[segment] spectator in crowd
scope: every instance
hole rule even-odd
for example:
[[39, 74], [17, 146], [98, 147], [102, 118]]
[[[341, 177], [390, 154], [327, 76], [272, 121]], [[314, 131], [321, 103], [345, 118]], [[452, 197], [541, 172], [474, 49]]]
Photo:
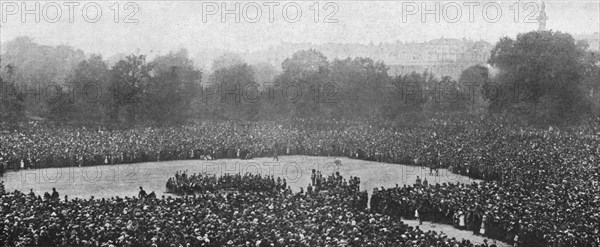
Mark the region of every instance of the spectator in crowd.
[[56, 201], [60, 200], [60, 196], [58, 192], [57, 192], [55, 188], [52, 188], [52, 190], [51, 199]]
[[[375, 214], [355, 205], [357, 192], [342, 185], [341, 189], [308, 195], [293, 194], [283, 189], [266, 196], [262, 190], [230, 191], [223, 194], [223, 190], [207, 191], [199, 187], [194, 196], [155, 198], [128, 198], [78, 199], [52, 204], [39, 198], [26, 196], [18, 191], [0, 197], [0, 212], [3, 222], [0, 241], [8, 246], [292, 246], [393, 246], [482, 247], [467, 240], [457, 240], [443, 234], [411, 227], [387, 215]], [[204, 181], [210, 177], [201, 176], [204, 186], [208, 188], [220, 187], [219, 182], [238, 178], [248, 183], [264, 182], [270, 184], [271, 178], [264, 177], [228, 175]], [[183, 172], [170, 179], [172, 183], [189, 182], [191, 176]], [[337, 174], [331, 174], [335, 181], [344, 180]]]
[[[455, 223], [454, 216], [459, 210], [465, 214], [465, 224], [475, 233], [485, 232], [485, 236], [511, 242], [517, 239], [520, 246], [588, 246], [600, 243], [600, 189], [597, 182], [600, 178], [600, 119], [595, 119], [559, 130], [524, 127], [501, 117], [480, 118], [435, 116], [428, 123], [418, 126], [401, 126], [394, 122], [374, 120], [317, 121], [311, 120], [261, 121], [251, 123], [215, 122], [199, 122], [181, 126], [138, 128], [123, 130], [100, 130], [69, 127], [53, 127], [40, 124], [9, 132], [0, 133], [0, 164], [8, 169], [44, 168], [62, 166], [82, 166], [170, 160], [270, 157], [274, 145], [279, 152], [291, 155], [341, 156], [365, 160], [444, 168], [452, 172], [484, 181], [470, 184], [443, 183], [378, 190], [373, 209], [386, 214], [403, 215], [412, 218], [415, 206], [422, 207], [421, 218]], [[316, 170], [310, 177], [314, 191], [327, 190], [332, 183]], [[230, 131], [233, 125], [237, 131]]]

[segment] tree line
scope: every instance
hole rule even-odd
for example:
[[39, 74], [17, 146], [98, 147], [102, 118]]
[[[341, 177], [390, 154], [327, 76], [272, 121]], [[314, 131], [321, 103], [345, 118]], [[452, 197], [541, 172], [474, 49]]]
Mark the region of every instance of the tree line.
[[250, 120], [292, 118], [320, 118], [335, 119], [364, 118], [407, 119], [427, 113], [444, 112], [466, 112], [508, 114], [533, 123], [571, 122], [591, 114], [598, 113], [600, 97], [600, 55], [565, 33], [548, 31], [519, 34], [516, 39], [504, 38], [497, 42], [487, 66], [475, 66], [468, 69], [457, 79], [448, 77], [438, 78], [428, 72], [392, 76], [388, 74], [388, 67], [382, 62], [363, 57], [339, 59], [329, 59], [315, 49], [298, 51], [281, 63], [281, 72], [264, 65], [250, 65], [234, 54], [226, 54], [214, 61], [211, 71], [203, 71], [193, 62], [185, 48], [149, 59], [138, 52], [125, 57], [106, 59], [97, 54], [88, 55], [69, 46], [43, 46], [26, 37], [21, 37], [2, 45], [6, 47], [0, 58], [0, 88], [2, 94], [0, 112], [3, 122], [17, 122], [35, 120], [50, 121], [56, 123], [129, 126], [153, 124], [180, 124], [193, 119], [227, 119]]

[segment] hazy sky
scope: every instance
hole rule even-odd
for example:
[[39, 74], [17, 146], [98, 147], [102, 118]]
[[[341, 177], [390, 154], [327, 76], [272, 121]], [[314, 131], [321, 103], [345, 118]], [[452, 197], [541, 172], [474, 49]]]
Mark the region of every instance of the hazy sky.
[[[242, 51], [247, 50], [265, 49], [281, 42], [311, 42], [370, 43], [405, 41], [424, 41], [440, 37], [480, 39], [494, 42], [503, 36], [514, 36], [518, 33], [537, 29], [537, 23], [527, 20], [528, 15], [537, 17], [541, 2], [515, 1], [341, 1], [334, 2], [319, 1], [318, 9], [314, 1], [289, 1], [285, 2], [249, 1], [157, 1], [118, 2], [118, 8], [114, 1], [79, 2], [41, 1], [36, 13], [36, 2], [9, 1], [1, 0], [0, 41], [5, 42], [21, 35], [31, 36], [38, 43], [53, 45], [68, 44], [90, 53], [100, 53], [107, 56], [120, 52], [131, 52], [137, 49], [146, 54], [166, 53], [170, 50], [184, 47], [193, 53], [203, 49], [217, 48]], [[546, 11], [549, 18], [547, 25], [549, 29], [573, 33], [592, 33], [600, 31], [600, 0], [587, 1], [546, 1]], [[224, 22], [221, 18], [225, 8], [235, 13], [237, 3], [239, 14], [226, 14]], [[132, 14], [129, 20], [138, 23], [125, 23], [126, 16]], [[317, 22], [314, 14], [319, 8]], [[23, 6], [30, 12], [24, 15]], [[114, 21], [118, 9], [118, 22]], [[34, 19], [39, 14], [39, 23]], [[97, 14], [97, 9], [101, 9], [101, 14]], [[299, 7], [301, 15], [296, 14]], [[426, 9], [433, 13], [427, 15]], [[258, 17], [257, 10], [262, 14]]]

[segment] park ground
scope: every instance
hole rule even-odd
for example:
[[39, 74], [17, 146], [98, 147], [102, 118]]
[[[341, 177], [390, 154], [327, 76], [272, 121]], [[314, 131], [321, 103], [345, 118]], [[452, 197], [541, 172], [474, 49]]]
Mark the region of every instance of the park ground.
[[[15, 171], [6, 173], [2, 179], [7, 191], [19, 190], [26, 193], [31, 189], [37, 194], [42, 194], [56, 188], [63, 198], [66, 194], [69, 198], [112, 197], [136, 197], [141, 185], [149, 193], [153, 191], [159, 196], [170, 196], [164, 192], [166, 181], [178, 171], [186, 171], [191, 174], [196, 173], [216, 174], [257, 173], [265, 175], [272, 175], [285, 179], [293, 191], [299, 191], [301, 186], [305, 188], [310, 184], [312, 169], [320, 170], [324, 176], [334, 172], [338, 172], [347, 179], [351, 176], [359, 176], [361, 180], [361, 190], [367, 190], [370, 194], [374, 188], [413, 185], [418, 175], [422, 179], [427, 179], [430, 184], [441, 183], [468, 183], [477, 181], [464, 176], [454, 174], [444, 169], [440, 169], [438, 176], [430, 174], [429, 168], [358, 160], [340, 157], [282, 156], [277, 161], [272, 158], [258, 158], [250, 160], [229, 159], [215, 160], [186, 160], [130, 164], [83, 167], [70, 167]], [[431, 230], [443, 232], [450, 237], [454, 237], [458, 239], [464, 238], [476, 243], [483, 243], [484, 237], [475, 236], [467, 231], [462, 231], [446, 225], [424, 222], [420, 228], [426, 231]], [[418, 222], [409, 220], [404, 221], [411, 226], [418, 226]], [[341, 160], [342, 165], [338, 166], [334, 163], [335, 159]], [[510, 246], [503, 243], [497, 242], [498, 246]]]

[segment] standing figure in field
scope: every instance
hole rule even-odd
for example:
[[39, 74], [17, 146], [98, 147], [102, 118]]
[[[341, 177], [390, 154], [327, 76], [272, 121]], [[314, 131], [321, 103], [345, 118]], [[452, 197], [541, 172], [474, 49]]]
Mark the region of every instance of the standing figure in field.
[[422, 226], [423, 219], [421, 215], [420, 214], [421, 208], [420, 206], [416, 208], [414, 213], [415, 213], [414, 217], [418, 220], [420, 226], [421, 224]]
[[435, 175], [438, 176], [439, 176], [439, 168], [443, 166], [442, 161], [440, 158], [438, 163], [436, 163], [435, 171]]
[[432, 163], [430, 166], [430, 174], [428, 175], [434, 175], [434, 171], [435, 172], [435, 176], [439, 176], [439, 165], [436, 163]]
[[441, 165], [441, 160], [439, 157], [439, 153], [438, 156], [433, 159], [430, 163], [429, 166], [430, 170], [430, 174], [428, 175], [434, 175], [434, 171], [436, 176], [440, 175], [439, 174], [439, 168]]
[[335, 163], [337, 171], [338, 173], [342, 164], [341, 160], [339, 159], [335, 159], [334, 163]]
[[140, 186], [140, 190], [138, 194], [138, 197], [139, 199], [143, 199], [147, 197], [147, 193], [146, 192], [143, 188], [143, 187]]
[[433, 163], [432, 162], [429, 166], [430, 173], [429, 174], [429, 175], [433, 175], [433, 171], [435, 170], [434, 166], [435, 168], [435, 164]]
[[277, 160], [278, 162], [278, 149], [277, 144], [274, 144], [273, 147], [273, 160]]

